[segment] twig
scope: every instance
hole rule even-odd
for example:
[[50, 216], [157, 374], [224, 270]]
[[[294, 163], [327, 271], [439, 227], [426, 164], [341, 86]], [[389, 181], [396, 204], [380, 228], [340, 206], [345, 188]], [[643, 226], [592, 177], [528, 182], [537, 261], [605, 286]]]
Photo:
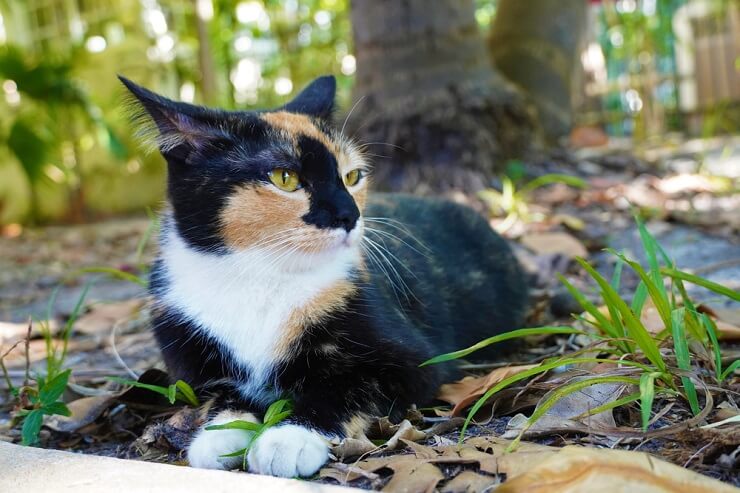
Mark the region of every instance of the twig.
[[32, 328], [32, 319], [29, 315], [27, 334], [25, 340], [25, 369], [23, 386], [28, 388], [30, 377], [30, 343]]
[[692, 269], [694, 275], [704, 275], [710, 272], [718, 270], [740, 264], [740, 257], [736, 258], [733, 258], [713, 263], [706, 266], [695, 268], [697, 269]]
[[116, 348], [115, 339], [115, 333], [117, 328], [121, 321], [119, 321], [113, 324], [110, 335], [110, 344], [113, 354], [117, 361], [126, 371], [134, 380], [138, 380], [139, 376], [129, 367], [121, 357]]
[[714, 439], [713, 438], [710, 442], [703, 446], [699, 449], [693, 454], [689, 458], [683, 465], [684, 468], [688, 468], [687, 467], [691, 461], [710, 446], [714, 443]]

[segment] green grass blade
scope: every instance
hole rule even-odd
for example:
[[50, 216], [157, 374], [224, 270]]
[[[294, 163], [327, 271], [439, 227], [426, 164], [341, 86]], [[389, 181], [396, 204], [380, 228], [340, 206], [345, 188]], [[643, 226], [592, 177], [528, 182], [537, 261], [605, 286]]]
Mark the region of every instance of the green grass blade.
[[632, 270], [637, 273], [651, 298], [666, 328], [670, 327], [671, 319], [671, 305], [668, 299], [662, 278], [657, 282], [648, 275], [639, 263], [627, 259], [622, 255], [611, 249], [607, 250], [620, 258], [629, 265]]
[[141, 388], [155, 392], [160, 394], [169, 400], [169, 393], [170, 391], [168, 387], [142, 383], [134, 380], [125, 379], [120, 377], [107, 377], [108, 380], [116, 382], [125, 385]]
[[272, 415], [269, 420], [265, 420], [264, 426], [269, 427], [273, 426], [287, 418], [293, 413], [289, 410], [285, 411]]
[[623, 334], [615, 328], [613, 323], [592, 303], [562, 275], [558, 273], [557, 277], [564, 285], [569, 292], [587, 313], [592, 316], [597, 323], [597, 326], [608, 335], [614, 338], [618, 338], [623, 336]]
[[650, 273], [656, 286], [662, 289], [662, 296], [667, 299], [659, 264], [657, 257], [657, 241], [647, 229], [645, 225], [640, 219], [639, 217], [635, 216], [644, 251], [647, 256]]
[[632, 299], [631, 308], [638, 318], [640, 317], [644, 306], [645, 301], [647, 300], [648, 292], [644, 282], [641, 280], [637, 287]]
[[623, 383], [633, 385], [637, 385], [641, 382], [635, 378], [620, 376], [608, 376], [606, 377], [599, 377], [589, 378], [563, 385], [553, 390], [544, 400], [539, 403], [531, 416], [514, 441], [509, 446], [506, 450], [513, 450], [519, 443], [524, 433], [554, 405], [561, 399], [569, 395], [591, 386], [606, 383]]
[[739, 368], [740, 368], [740, 360], [736, 360], [728, 366], [722, 373], [720, 376], [720, 382], [722, 382], [731, 375]]
[[244, 448], [234, 452], [220, 455], [219, 457], [225, 458], [240, 457], [246, 454], [248, 450], [248, 448]]
[[666, 275], [675, 279], [679, 279], [700, 286], [716, 293], [727, 297], [735, 301], [740, 301], [740, 291], [736, 291], [698, 276], [672, 268], [664, 268], [660, 271]]
[[114, 278], [131, 282], [147, 288], [148, 284], [147, 280], [141, 278], [129, 272], [109, 267], [88, 267], [72, 272], [68, 277], [76, 277], [82, 274], [89, 273], [99, 273], [108, 275]]
[[588, 416], [594, 415], [617, 408], [635, 401], [639, 400], [640, 396], [639, 392], [633, 393], [615, 400], [589, 410], [571, 419], [579, 420]]
[[175, 384], [177, 388], [178, 392], [178, 397], [183, 401], [194, 407], [196, 407], [200, 405], [199, 399], [190, 385], [186, 382], [182, 380], [177, 380]]
[[251, 432], [255, 432], [259, 431], [263, 428], [263, 424], [242, 420], [235, 420], [230, 422], [222, 424], [216, 425], [211, 425], [204, 428], [208, 431], [221, 430], [236, 429], [249, 431]]
[[643, 431], [646, 431], [649, 424], [652, 408], [655, 396], [655, 388], [654, 386], [655, 378], [660, 376], [662, 373], [654, 372], [649, 373], [643, 373], [640, 377], [639, 383], [641, 407], [641, 413], [642, 427]]
[[286, 407], [290, 407], [290, 401], [286, 399], [281, 399], [272, 403], [265, 412], [263, 421], [267, 422], [273, 419], [277, 415], [281, 413]]
[[532, 180], [520, 188], [519, 193], [521, 195], [527, 194], [540, 187], [557, 183], [563, 183], [569, 186], [577, 188], [584, 188], [588, 185], [583, 179], [570, 175], [552, 173], [543, 175]]
[[167, 387], [167, 391], [166, 396], [170, 404], [174, 404], [177, 398], [177, 388], [175, 384], [172, 384]]
[[420, 367], [444, 362], [464, 357], [465, 356], [492, 344], [512, 339], [534, 335], [571, 334], [585, 334], [581, 330], [570, 327], [542, 327], [538, 328], [527, 328], [519, 329], [494, 336], [481, 341], [470, 347], [461, 350], [436, 356], [420, 364]]
[[717, 330], [713, 322], [706, 314], [702, 313], [700, 316], [701, 321], [707, 332], [711, 341], [714, 358], [715, 372], [718, 382], [721, 382], [725, 379], [721, 378], [722, 372], [722, 360], [721, 351], [718, 339]]
[[626, 360], [614, 360], [602, 358], [582, 358], [562, 358], [551, 361], [545, 361], [538, 366], [521, 372], [504, 379], [487, 391], [476, 402], [471, 408], [466, 418], [460, 434], [460, 440], [464, 439], [464, 434], [475, 415], [486, 402], [496, 393], [512, 384], [538, 374], [546, 372], [556, 368], [573, 364], [586, 363], [603, 363], [635, 367], [643, 369], [645, 371], [650, 371], [650, 368], [640, 363]]
[[[690, 371], [691, 367], [691, 361], [685, 329], [685, 308], [679, 308], [672, 311], [671, 318], [671, 327], [675, 354], [677, 362], [679, 368], [686, 371]], [[685, 391], [685, 396], [688, 401], [692, 411], [696, 416], [700, 411], [696, 389], [689, 377], [680, 377]]]
[[624, 263], [623, 257], [620, 254], [617, 258], [617, 261], [615, 265], [614, 271], [610, 283], [613, 289], [618, 292], [620, 288], [621, 284], [621, 277], [623, 269]]
[[576, 260], [600, 286], [602, 293], [607, 304], [615, 307], [621, 314], [629, 335], [635, 342], [645, 355], [661, 372], [665, 372], [666, 367], [657, 345], [649, 333], [627, 305], [611, 287], [607, 281], [589, 264], [584, 259], [577, 257]]

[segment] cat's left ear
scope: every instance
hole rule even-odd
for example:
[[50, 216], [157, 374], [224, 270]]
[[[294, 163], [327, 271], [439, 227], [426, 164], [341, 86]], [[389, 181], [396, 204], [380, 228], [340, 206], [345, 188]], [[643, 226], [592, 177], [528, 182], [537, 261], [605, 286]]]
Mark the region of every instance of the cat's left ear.
[[326, 121], [330, 121], [335, 107], [336, 85], [336, 80], [333, 75], [319, 77], [313, 81], [305, 88], [291, 101], [285, 105], [282, 109], [290, 112], [303, 114]]
[[[221, 124], [223, 118], [218, 111], [185, 103], [173, 101], [134, 83], [119, 74], [119, 78], [134, 98], [135, 104], [131, 106], [134, 121], [140, 125], [141, 132], [146, 139], [151, 129], [155, 135], [154, 140], [164, 156], [183, 160], [193, 151], [202, 148], [212, 142], [229, 138]], [[151, 128], [147, 121], [153, 122], [156, 129]]]

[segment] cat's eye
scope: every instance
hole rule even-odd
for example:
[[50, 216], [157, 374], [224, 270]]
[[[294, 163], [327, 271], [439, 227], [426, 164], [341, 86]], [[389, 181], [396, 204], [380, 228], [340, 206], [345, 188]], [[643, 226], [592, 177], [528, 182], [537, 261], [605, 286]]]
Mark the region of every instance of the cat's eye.
[[268, 171], [268, 177], [271, 182], [280, 189], [287, 192], [292, 192], [296, 190], [300, 187], [300, 180], [298, 174], [294, 171], [283, 168], [276, 168]]
[[360, 169], [355, 169], [345, 174], [344, 181], [347, 186], [353, 186], [357, 184], [362, 177], [362, 173]]

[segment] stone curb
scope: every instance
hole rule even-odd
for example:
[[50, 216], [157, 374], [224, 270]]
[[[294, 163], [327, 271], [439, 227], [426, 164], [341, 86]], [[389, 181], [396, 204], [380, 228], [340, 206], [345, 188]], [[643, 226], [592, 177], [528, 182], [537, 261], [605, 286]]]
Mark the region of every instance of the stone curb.
[[92, 493], [142, 492], [213, 493], [273, 492], [286, 493], [351, 493], [359, 490], [339, 486], [325, 485], [303, 481], [242, 473], [208, 470], [131, 460], [127, 460], [22, 446], [0, 441], [0, 492], [55, 493], [59, 492]]

